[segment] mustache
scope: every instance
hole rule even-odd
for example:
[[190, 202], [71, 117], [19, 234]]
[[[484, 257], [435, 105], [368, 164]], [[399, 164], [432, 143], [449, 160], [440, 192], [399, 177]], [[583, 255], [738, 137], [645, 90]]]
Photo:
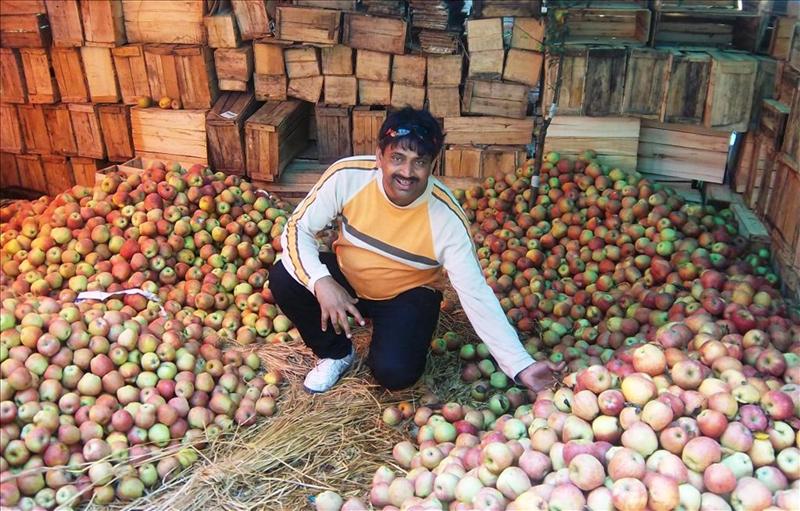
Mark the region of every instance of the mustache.
[[398, 178], [403, 179], [414, 182], [418, 182], [420, 178], [414, 177], [405, 177], [398, 173], [391, 174], [393, 178]]

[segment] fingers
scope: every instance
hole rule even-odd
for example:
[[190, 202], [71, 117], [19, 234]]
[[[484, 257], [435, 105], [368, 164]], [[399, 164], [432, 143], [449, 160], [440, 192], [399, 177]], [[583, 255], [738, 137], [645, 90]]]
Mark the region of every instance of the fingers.
[[329, 319], [329, 315], [326, 309], [322, 308], [321, 309], [321, 314], [320, 318], [321, 322], [321, 331], [326, 333], [327, 329], [327, 324]]
[[547, 360], [547, 364], [551, 371], [560, 372], [566, 367], [566, 363], [565, 361], [561, 361], [557, 363]]
[[[348, 305], [347, 310], [354, 318], [359, 325], [364, 327], [365, 322], [359, 311], [355, 306], [351, 304], [352, 305]], [[357, 302], [356, 298], [353, 303]]]

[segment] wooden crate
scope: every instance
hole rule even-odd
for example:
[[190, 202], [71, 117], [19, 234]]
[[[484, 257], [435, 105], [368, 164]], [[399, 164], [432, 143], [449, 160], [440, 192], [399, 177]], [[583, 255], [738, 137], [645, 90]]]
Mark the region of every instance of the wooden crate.
[[328, 75], [324, 77], [324, 102], [329, 105], [353, 106], [357, 104], [357, 80], [355, 76], [342, 76]]
[[392, 65], [391, 79], [393, 82], [420, 87], [425, 86], [425, 81], [427, 58], [423, 55], [398, 55], [393, 58]]
[[737, 193], [743, 193], [746, 191], [747, 183], [750, 177], [750, 171], [763, 175], [766, 165], [765, 159], [755, 152], [756, 146], [755, 140], [757, 136], [755, 130], [751, 130], [744, 134], [739, 144], [732, 182], [731, 189]]
[[98, 114], [103, 137], [103, 141], [106, 148], [108, 160], [114, 162], [122, 162], [131, 159], [134, 155], [133, 145], [131, 137], [130, 106], [124, 105], [98, 105]]
[[17, 107], [11, 104], [0, 103], [0, 119], [3, 119], [0, 123], [0, 152], [20, 154], [25, 152], [25, 146], [20, 121], [18, 114]]
[[318, 51], [316, 47], [304, 46], [300, 47], [288, 48], [284, 50], [284, 59], [286, 67], [286, 73], [289, 79], [319, 76], [321, 74]]
[[158, 103], [161, 98], [169, 98], [181, 106], [181, 89], [178, 77], [179, 73], [177, 59], [175, 53], [175, 46], [166, 44], [144, 45], [144, 55], [149, 87], [154, 103]]
[[458, 86], [447, 86], [443, 87], [435, 86], [428, 86], [427, 90], [428, 102], [428, 109], [433, 116], [438, 118], [451, 117], [457, 117], [461, 115], [461, 99]]
[[763, 99], [776, 99], [778, 90], [778, 83], [780, 70], [779, 62], [770, 57], [759, 55], [752, 55], [756, 60], [757, 65], [756, 80], [754, 86], [754, 95], [751, 109], [750, 124], [751, 127], [757, 127], [760, 115], [760, 111]]
[[391, 61], [392, 55], [385, 53], [367, 50], [358, 50], [356, 53], [356, 70], [355, 74], [358, 79], [378, 81], [390, 81]]
[[284, 46], [276, 44], [271, 44], [267, 42], [257, 41], [253, 43], [254, 53], [254, 70], [256, 74], [271, 75], [285, 75], [286, 73], [284, 58]]
[[260, 101], [273, 100], [283, 101], [287, 99], [287, 77], [283, 75], [254, 74], [254, 89], [256, 99]]
[[504, 50], [489, 50], [485, 51], [478, 51], [469, 53], [468, 77], [471, 78], [493, 80], [500, 80], [502, 76], [503, 70]]
[[49, 50], [45, 48], [20, 48], [20, 52], [28, 94], [28, 101], [31, 103], [55, 103], [60, 100], [60, 96], [58, 87], [51, 71]]
[[698, 124], [702, 123], [704, 115], [711, 71], [711, 57], [707, 53], [694, 51], [670, 50], [672, 55], [666, 99], [661, 120], [666, 123], [675, 123]]
[[240, 46], [240, 35], [239, 30], [234, 13], [231, 11], [223, 11], [210, 16], [204, 17], [204, 23], [206, 30], [208, 46], [215, 49], [222, 48], [236, 48]]
[[16, 158], [18, 172], [19, 176], [20, 186], [25, 189], [37, 191], [46, 194], [47, 192], [47, 183], [40, 155], [17, 155]]
[[405, 53], [405, 46], [407, 26], [405, 20], [349, 13], [344, 13], [342, 43], [352, 48], [386, 52], [400, 55]]
[[708, 51], [712, 58], [712, 62], [703, 122], [704, 126], [712, 129], [744, 131], [748, 129], [758, 66], [755, 58], [743, 54], [715, 51]]
[[562, 56], [551, 54], [547, 56], [545, 66], [545, 77], [542, 94], [542, 108], [545, 113], [549, 110], [554, 98], [559, 67], [563, 67], [559, 90], [558, 113], [565, 115], [583, 115], [585, 83], [588, 51], [586, 47], [579, 46], [577, 47], [566, 47]]
[[76, 184], [69, 159], [63, 156], [42, 156], [41, 161], [47, 188], [47, 194], [51, 196], [55, 196], [67, 190]]
[[71, 157], [70, 162], [76, 184], [79, 185], [89, 187], [93, 187], [95, 183], [95, 178], [97, 171], [107, 166], [105, 161], [89, 158], [75, 157]]
[[789, 58], [795, 26], [799, 21], [795, 18], [784, 16], [776, 17], [775, 24], [770, 41], [769, 50], [769, 54], [774, 58], [778, 60], [788, 60]]
[[122, 101], [126, 104], [136, 104], [138, 98], [155, 96], [150, 89], [149, 73], [146, 65], [144, 47], [140, 44], [131, 44], [111, 49]]
[[654, 7], [660, 10], [687, 10], [714, 11], [721, 10], [723, 11], [730, 10], [734, 11], [738, 9], [738, 4], [736, 0], [693, 0], [690, 2], [683, 0], [655, 0]]
[[51, 53], [52, 67], [59, 90], [62, 102], [69, 103], [75, 102], [80, 103], [84, 103], [89, 101], [89, 89], [87, 84], [81, 56], [81, 52], [79, 48], [52, 48]]
[[421, 87], [399, 83], [394, 83], [392, 87], [391, 106], [398, 109], [406, 107], [409, 107], [420, 110], [424, 107], [425, 99], [425, 87]]
[[638, 171], [676, 179], [698, 180], [719, 184], [724, 182], [726, 165], [728, 157], [730, 133], [711, 130], [697, 126], [689, 126], [678, 124], [664, 124], [651, 121], [643, 121], [638, 146]]
[[768, 201], [773, 179], [774, 163], [779, 152], [787, 118], [789, 114], [789, 107], [777, 101], [768, 99], [763, 101], [758, 129], [753, 132], [753, 144], [752, 155], [749, 163], [750, 167], [737, 168], [737, 177], [740, 170], [747, 176], [744, 193], [744, 201], [747, 206], [759, 212], [763, 216], [765, 207]]
[[449, 144], [456, 144], [461, 145], [470, 144], [525, 145], [531, 142], [533, 131], [533, 116], [522, 119], [514, 119], [499, 117], [482, 116], [484, 117], [448, 117], [444, 119], [445, 142]]
[[0, 15], [20, 15], [42, 13], [46, 12], [46, 8], [44, 0], [5, 0], [2, 4], [2, 10], [0, 11]]
[[295, 99], [281, 102], [267, 102], [245, 122], [245, 139], [247, 171], [249, 178], [271, 182], [277, 181], [286, 165], [305, 147], [308, 139], [308, 127], [309, 109], [307, 104]]
[[22, 61], [18, 50], [7, 48], [0, 48], [0, 102], [7, 103], [25, 103], [27, 100], [27, 91]]
[[686, 11], [677, 11], [673, 12], [661, 12], [654, 21], [652, 31], [652, 39], [656, 45], [670, 45], [727, 48], [735, 47], [747, 51], [755, 51], [760, 41], [764, 26], [761, 22], [762, 18], [760, 14], [740, 11], [727, 13], [695, 12]]
[[115, 103], [121, 100], [110, 48], [85, 46], [81, 48], [81, 54], [87, 83], [91, 101], [95, 103]]
[[175, 52], [181, 98], [181, 102], [184, 108], [193, 109], [210, 109], [219, 95], [212, 51], [206, 46], [183, 46], [175, 48]]
[[776, 182], [773, 195], [770, 201], [766, 216], [767, 220], [779, 236], [776, 241], [780, 241], [779, 248], [786, 251], [790, 262], [800, 269], [800, 227], [800, 203], [797, 199], [800, 194], [800, 170], [790, 161], [780, 156], [777, 160]]
[[356, 10], [357, 0], [294, 0], [294, 4], [303, 7], [315, 7], [345, 11], [352, 11]]
[[457, 55], [427, 55], [427, 82], [428, 86], [445, 87], [460, 86], [462, 79], [463, 56], [459, 54]]
[[380, 129], [387, 116], [386, 110], [373, 110], [366, 106], [355, 106], [352, 111], [352, 155], [358, 155], [373, 154], [378, 146], [378, 141], [380, 133]]
[[544, 55], [539, 52], [511, 48], [507, 53], [505, 64], [503, 71], [503, 79], [509, 81], [521, 83], [525, 84], [531, 87], [535, 87], [539, 85]]
[[790, 66], [795, 70], [800, 71], [800, 23], [796, 23], [794, 28], [790, 52], [788, 61]]
[[100, 159], [104, 159], [106, 154], [98, 113], [98, 106], [91, 104], [77, 104], [73, 103], [68, 105], [75, 138], [78, 156]]
[[359, 104], [364, 105], [389, 105], [391, 102], [391, 82], [387, 81], [382, 81], [358, 79], [358, 84]]
[[544, 51], [545, 23], [543, 18], [525, 17], [515, 17], [513, 27], [511, 41], [511, 48], [542, 52]]
[[517, 168], [523, 165], [527, 158], [526, 146], [495, 146], [488, 146], [481, 152], [481, 177], [493, 177], [500, 179], [507, 174], [513, 174]]
[[474, 15], [479, 17], [528, 16], [536, 16], [540, 15], [541, 4], [540, 0], [473, 0], [473, 11]]
[[80, 2], [81, 16], [85, 41], [90, 45], [100, 45], [114, 47], [125, 44], [127, 40], [123, 15], [122, 0], [93, 0]]
[[266, 6], [266, 0], [232, 0], [233, 10], [241, 37], [245, 40], [251, 40], [270, 35], [270, 18]]
[[621, 113], [624, 90], [624, 85], [627, 55], [626, 49], [621, 47], [598, 47], [588, 49], [586, 73], [584, 87], [584, 99], [583, 114], [589, 116], [607, 116]]
[[51, 154], [52, 152], [50, 145], [48, 132], [43, 109], [41, 105], [26, 104], [22, 105], [17, 105], [19, 120], [26, 153], [41, 154]]
[[45, 3], [52, 34], [52, 41], [54, 46], [67, 47], [78, 47], [82, 46], [84, 41], [79, 6], [77, 0], [45, 0]]
[[287, 88], [287, 96], [299, 99], [313, 103], [319, 102], [321, 96], [324, 83], [324, 77], [321, 75], [317, 76], [302, 78], [297, 78], [289, 80]]
[[548, 129], [544, 145], [544, 152], [556, 151], [563, 156], [576, 157], [589, 148], [597, 152], [598, 159], [601, 163], [628, 171], [637, 170], [637, 149], [640, 133], [640, 120], [635, 118], [615, 117], [594, 118], [590, 117], [556, 116], [552, 121]]
[[56, 105], [45, 105], [43, 109], [49, 140], [51, 152], [58, 155], [71, 156], [77, 154], [77, 147], [71, 120], [71, 116], [67, 104], [60, 104]]
[[246, 90], [249, 80], [253, 73], [253, 47], [248, 45], [241, 48], [219, 48], [214, 51], [214, 60], [219, 89], [225, 91], [238, 91], [242, 92]]
[[276, 11], [276, 31], [279, 38], [288, 41], [328, 44], [337, 44], [340, 38], [341, 24], [341, 12], [334, 10], [285, 6], [277, 6]]
[[468, 20], [466, 25], [467, 37], [467, 47], [471, 55], [475, 52], [494, 50], [503, 50], [503, 33], [502, 18], [491, 18], [487, 19]]
[[38, 47], [41, 48], [49, 46], [51, 41], [51, 33], [48, 18], [42, 11], [38, 14], [10, 15], [4, 15], [0, 16], [0, 47], [11, 48]]
[[5, 187], [17, 187], [21, 186], [20, 178], [17, 166], [17, 159], [14, 153], [0, 152], [0, 183]]
[[651, 20], [651, 12], [647, 8], [629, 7], [622, 6], [618, 8], [581, 8], [569, 9], [565, 22], [568, 32], [565, 40], [565, 44], [616, 43], [646, 45], [649, 39]]
[[797, 89], [800, 84], [800, 70], [795, 70], [785, 62], [779, 64], [779, 77], [777, 87], [777, 92], [776, 99], [788, 105], [792, 103]]
[[322, 73], [325, 75], [331, 75], [344, 76], [354, 74], [353, 49], [343, 45], [335, 45], [321, 48], [321, 55]]
[[323, 105], [315, 105], [315, 112], [318, 158], [321, 163], [331, 163], [339, 159], [352, 155], [352, 140], [351, 107], [335, 107]]
[[206, 13], [206, 2], [201, 2], [190, 0], [123, 0], [123, 12], [126, 32], [128, 41], [134, 43], [199, 44], [206, 44], [206, 33], [204, 25], [204, 17]]
[[465, 83], [462, 104], [462, 109], [466, 113], [518, 118], [525, 118], [528, 104], [528, 87], [524, 85], [491, 81], [469, 80]]
[[795, 164], [800, 163], [800, 84], [795, 90], [792, 102], [789, 106], [791, 111], [787, 119], [782, 146], [782, 150], [788, 158], [794, 160]]
[[132, 136], [134, 151], [137, 156], [152, 157], [164, 156], [172, 160], [196, 163], [206, 163], [208, 156], [206, 134], [206, 116], [207, 110], [164, 110], [157, 108], [143, 108], [133, 107], [130, 112]]
[[627, 63], [621, 114], [659, 121], [666, 98], [670, 67], [671, 54], [665, 50], [645, 48], [631, 48], [629, 53]]
[[443, 175], [450, 177], [465, 177], [478, 178], [482, 177], [481, 164], [482, 149], [471, 145], [448, 145], [444, 152], [444, 160]]
[[245, 121], [260, 107], [252, 92], [233, 92], [231, 93], [223, 93], [207, 116], [206, 127], [208, 137], [210, 164], [214, 170], [222, 171], [228, 174], [245, 175], [246, 171], [246, 154], [244, 142], [244, 131]]

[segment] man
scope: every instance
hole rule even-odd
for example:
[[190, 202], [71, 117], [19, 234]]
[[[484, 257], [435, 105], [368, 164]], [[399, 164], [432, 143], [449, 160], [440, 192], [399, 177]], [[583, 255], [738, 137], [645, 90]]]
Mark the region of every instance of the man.
[[[280, 308], [296, 325], [303, 339], [319, 359], [304, 381], [306, 390], [313, 393], [325, 392], [333, 386], [355, 361], [348, 315], [364, 326], [364, 316], [372, 319], [373, 331], [367, 363], [378, 383], [390, 390], [404, 389], [416, 382], [424, 371], [428, 348], [437, 324], [442, 295], [439, 290], [444, 268], [474, 329], [489, 348], [503, 372], [529, 388], [537, 391], [553, 383], [555, 367], [548, 362], [535, 362], [524, 349], [483, 276], [475, 254], [466, 217], [449, 190], [431, 175], [432, 166], [444, 140], [438, 123], [428, 112], [407, 108], [388, 116], [381, 129], [375, 156], [356, 156], [338, 161], [329, 168], [291, 216], [282, 235], [283, 256], [270, 272], [269, 286]], [[340, 216], [340, 235], [334, 246], [335, 254], [318, 252], [315, 235]]]

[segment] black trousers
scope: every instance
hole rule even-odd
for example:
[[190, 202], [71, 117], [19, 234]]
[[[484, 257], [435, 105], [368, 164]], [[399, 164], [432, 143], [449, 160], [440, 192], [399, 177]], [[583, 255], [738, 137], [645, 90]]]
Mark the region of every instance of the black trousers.
[[[373, 331], [367, 363], [378, 383], [390, 390], [402, 389], [413, 385], [423, 373], [430, 342], [438, 321], [442, 293], [422, 286], [404, 292], [389, 300], [368, 300], [360, 297], [356, 305], [362, 316], [372, 319]], [[352, 345], [344, 333], [336, 334], [330, 323], [326, 331], [321, 331], [321, 310], [316, 297], [289, 274], [280, 260], [269, 271], [269, 287], [280, 309], [297, 327], [306, 345], [320, 358], [342, 358], [348, 354]], [[320, 261], [326, 265], [335, 281], [344, 287], [353, 297], [357, 296], [340, 269], [333, 253], [320, 253]]]

